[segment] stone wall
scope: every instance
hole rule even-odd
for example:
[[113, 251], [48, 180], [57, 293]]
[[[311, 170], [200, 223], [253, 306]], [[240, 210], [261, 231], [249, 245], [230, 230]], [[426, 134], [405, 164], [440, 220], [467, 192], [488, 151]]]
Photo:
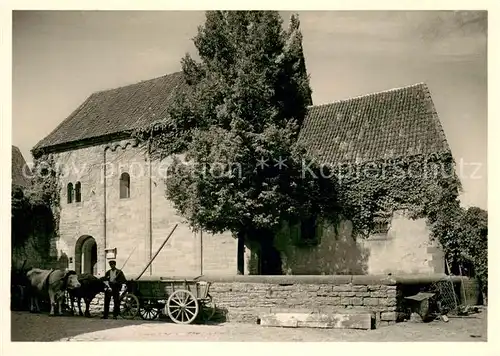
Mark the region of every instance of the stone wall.
[[[97, 243], [98, 270], [102, 270], [104, 266], [104, 214], [104, 191], [102, 171], [103, 159], [103, 146], [93, 146], [60, 153], [55, 156], [55, 162], [62, 168], [62, 174], [60, 178], [61, 190], [59, 236], [57, 243], [57, 251], [64, 253], [70, 258], [69, 269], [75, 269], [75, 249], [78, 239], [85, 236], [93, 237]], [[67, 186], [70, 182], [74, 185], [79, 181], [82, 186], [81, 194], [82, 202], [67, 204]]]
[[364, 248], [370, 250], [370, 255], [367, 272], [370, 274], [421, 274], [425, 273], [434, 274], [441, 274], [445, 272], [444, 254], [442, 250], [435, 242], [430, 240], [430, 231], [427, 225], [426, 219], [420, 219], [412, 220], [406, 216], [405, 212], [395, 212], [391, 222], [390, 228], [386, 235], [374, 235], [361, 242]]
[[[149, 173], [147, 166], [146, 155], [128, 142], [124, 141], [110, 146], [106, 151], [106, 175], [105, 179], [106, 189], [106, 247], [117, 248], [116, 260], [119, 267], [128, 259], [124, 272], [129, 273], [140, 273], [147, 263], [149, 254], [149, 198], [148, 189]], [[128, 173], [130, 177], [130, 198], [120, 198], [120, 178], [122, 173]]]
[[[378, 326], [390, 325], [396, 322], [397, 316], [397, 289], [395, 280], [382, 276], [356, 276], [340, 275], [338, 276], [245, 276], [223, 277], [204, 277], [199, 280], [211, 281], [210, 294], [217, 305], [217, 313], [224, 316], [227, 322], [259, 323], [259, 315], [278, 312], [306, 313], [363, 312], [373, 313], [373, 317]], [[93, 300], [91, 310], [94, 314], [101, 315], [104, 307], [102, 293]]]
[[[175, 224], [179, 224], [177, 229], [147, 271], [145, 275], [236, 275], [238, 268], [238, 242], [230, 233], [216, 235], [200, 232], [193, 232], [181, 217], [177, 215], [172, 203], [165, 198], [165, 186], [164, 177], [170, 160], [149, 162], [147, 152], [128, 140], [78, 149], [57, 154], [56, 163], [66, 165], [65, 175], [61, 178], [61, 208], [60, 237], [57, 243], [57, 252], [66, 254], [71, 261], [68, 268], [77, 269], [75, 248], [78, 241], [90, 236], [96, 241], [98, 260], [96, 272], [101, 275], [108, 268], [104, 254], [105, 248], [117, 248], [116, 260], [119, 267], [128, 259], [124, 271], [127, 276], [140, 273], [163, 242]], [[326, 226], [319, 230], [319, 242], [317, 246], [303, 247], [295, 246], [289, 242], [297, 232], [297, 227], [285, 227], [278, 238], [284, 263], [284, 273], [294, 275], [376, 274], [399, 273], [443, 273], [444, 263], [441, 250], [429, 241], [429, 233], [424, 220], [411, 220], [400, 214], [395, 214], [390, 231], [385, 236], [370, 236], [367, 240], [353, 239], [351, 223], [345, 221], [337, 228]], [[67, 204], [66, 186], [69, 182], [82, 184], [82, 202]], [[130, 173], [130, 198], [120, 199], [120, 175], [124, 172]], [[246, 247], [245, 256], [252, 255]], [[249, 273], [248, 262], [244, 269]]]
[[232, 278], [204, 278], [212, 282], [210, 293], [219, 309], [226, 314], [227, 321], [236, 322], [257, 323], [260, 315], [268, 313], [283, 312], [299, 313], [303, 312], [310, 313], [359, 312], [371, 312], [379, 325], [388, 325], [396, 322], [397, 312], [397, 290], [395, 281], [384, 276], [361, 276], [339, 275], [337, 276], [239, 276]]
[[[272, 313], [343, 314], [370, 313], [372, 320], [372, 327], [388, 326], [402, 320], [405, 315], [404, 297], [413, 295], [427, 288], [433, 283], [444, 279], [453, 283], [458, 303], [464, 305], [474, 305], [478, 304], [479, 289], [475, 280], [464, 277], [451, 277], [439, 274], [425, 275], [376, 276], [372, 275], [295, 276], [247, 276], [215, 277], [205, 276], [198, 279], [211, 282], [209, 292], [216, 304], [218, 317], [225, 321], [257, 324], [261, 316]], [[91, 312], [95, 315], [101, 315], [103, 310], [103, 297], [101, 293], [92, 301]]]
[[[91, 236], [97, 244], [97, 264], [96, 273], [101, 276], [108, 267], [105, 258], [105, 248], [117, 248], [116, 262], [119, 268], [128, 260], [123, 270], [127, 277], [139, 274], [143, 270], [176, 224], [177, 228], [145, 274], [169, 276], [174, 275], [200, 275], [204, 273], [237, 274], [237, 241], [229, 234], [211, 235], [204, 233], [194, 233], [177, 213], [171, 203], [165, 197], [164, 173], [169, 162], [153, 162], [151, 166], [146, 152], [131, 141], [124, 140], [119, 142], [76, 149], [56, 154], [56, 163], [65, 167], [61, 180], [61, 207], [60, 236], [57, 242], [57, 251], [68, 256], [70, 269], [77, 269], [76, 243]], [[70, 181], [74, 185], [79, 181], [82, 186], [82, 201], [68, 204], [66, 186]], [[130, 198], [120, 199], [120, 175], [126, 171], [130, 176]]]
[[352, 235], [352, 223], [343, 220], [337, 227], [321, 223], [317, 234], [318, 244], [313, 246], [297, 246], [292, 243], [300, 238], [300, 231], [298, 226], [285, 226], [280, 233], [276, 244], [282, 255], [284, 273], [294, 275], [324, 275], [347, 274], [373, 274], [444, 273], [444, 260], [442, 250], [430, 240], [430, 233], [424, 219], [412, 220], [399, 212], [394, 214], [389, 231], [385, 234], [373, 235], [365, 239], [359, 237], [355, 240]]

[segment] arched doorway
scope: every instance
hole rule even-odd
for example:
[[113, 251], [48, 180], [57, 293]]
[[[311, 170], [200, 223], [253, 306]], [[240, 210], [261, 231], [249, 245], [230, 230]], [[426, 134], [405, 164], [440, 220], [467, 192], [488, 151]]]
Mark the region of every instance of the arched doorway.
[[95, 240], [92, 236], [84, 235], [79, 238], [75, 246], [75, 271], [78, 273], [87, 273], [95, 275], [96, 274], [97, 260], [97, 245]]

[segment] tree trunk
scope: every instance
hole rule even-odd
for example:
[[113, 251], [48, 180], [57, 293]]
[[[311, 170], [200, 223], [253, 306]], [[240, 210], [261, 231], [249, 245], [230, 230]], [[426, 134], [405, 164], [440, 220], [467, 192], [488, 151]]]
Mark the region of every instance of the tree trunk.
[[238, 275], [243, 275], [245, 274], [244, 269], [245, 271], [244, 265], [245, 267], [245, 253], [244, 255], [245, 249], [245, 234], [240, 232], [237, 237], [238, 241], [237, 250], [237, 271]]

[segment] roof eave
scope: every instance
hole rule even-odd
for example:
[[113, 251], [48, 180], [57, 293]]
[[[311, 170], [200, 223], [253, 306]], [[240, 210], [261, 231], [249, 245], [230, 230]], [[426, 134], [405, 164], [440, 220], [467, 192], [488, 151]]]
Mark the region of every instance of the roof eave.
[[70, 141], [63, 143], [54, 145], [40, 146], [35, 146], [31, 151], [36, 158], [44, 154], [57, 153], [94, 146], [106, 144], [115, 141], [132, 138], [130, 132], [126, 131], [123, 131], [80, 140], [76, 141]]

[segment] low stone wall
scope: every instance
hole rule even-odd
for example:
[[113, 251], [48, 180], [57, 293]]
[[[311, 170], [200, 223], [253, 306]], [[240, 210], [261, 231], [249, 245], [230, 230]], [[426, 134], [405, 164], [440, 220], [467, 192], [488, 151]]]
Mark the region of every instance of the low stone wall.
[[[90, 311], [92, 315], [97, 315], [101, 316], [104, 310], [104, 293], [99, 293], [92, 301], [90, 305]], [[111, 299], [110, 308], [110, 313], [112, 313], [113, 307], [113, 302]], [[82, 299], [82, 309], [83, 313], [85, 307]]]
[[[200, 281], [208, 281], [212, 283], [209, 292], [216, 304], [218, 314], [229, 322], [258, 323], [261, 315], [272, 313], [348, 313], [367, 312], [372, 313], [374, 327], [390, 325], [396, 323], [402, 311], [403, 296], [407, 296], [407, 287], [412, 287], [411, 293], [415, 293], [413, 287], [419, 288], [444, 278], [450, 278], [443, 275], [432, 275], [404, 275], [400, 276], [354, 275], [306, 276], [254, 276], [250, 275], [230, 276], [204, 276], [195, 278]], [[92, 301], [91, 312], [95, 315], [102, 314], [104, 303], [104, 294], [100, 294]], [[468, 279], [452, 277], [453, 284], [459, 286], [460, 281], [465, 283]], [[182, 279], [193, 280], [195, 277], [172, 277], [168, 279]], [[149, 276], [140, 279], [160, 280], [160, 277]], [[110, 311], [112, 311], [112, 301]]]
[[211, 278], [207, 277], [202, 279], [212, 282], [210, 289], [210, 294], [215, 301], [218, 309], [225, 314], [227, 321], [234, 322], [259, 323], [259, 314], [289, 312], [296, 313], [373, 312], [374, 320], [378, 326], [393, 324], [397, 319], [397, 294], [396, 281], [385, 276], [355, 276], [341, 275], [339, 276], [244, 276]]
[[[214, 277], [204, 276], [197, 279], [211, 282], [210, 293], [216, 303], [218, 315], [222, 315], [225, 320], [230, 322], [259, 323], [259, 315], [264, 313], [287, 312], [327, 313], [334, 312], [373, 312], [378, 325], [388, 325], [396, 322], [396, 308], [397, 293], [395, 281], [385, 276], [341, 276], [244, 276]], [[102, 292], [95, 297], [91, 304], [91, 314], [96, 315], [101, 315], [104, 308], [104, 296]], [[182, 277], [174, 277], [174, 279], [185, 279]], [[113, 308], [111, 300], [110, 313]], [[188, 279], [193, 279], [193, 277], [184, 277]], [[153, 276], [146, 279], [154, 279]]]

